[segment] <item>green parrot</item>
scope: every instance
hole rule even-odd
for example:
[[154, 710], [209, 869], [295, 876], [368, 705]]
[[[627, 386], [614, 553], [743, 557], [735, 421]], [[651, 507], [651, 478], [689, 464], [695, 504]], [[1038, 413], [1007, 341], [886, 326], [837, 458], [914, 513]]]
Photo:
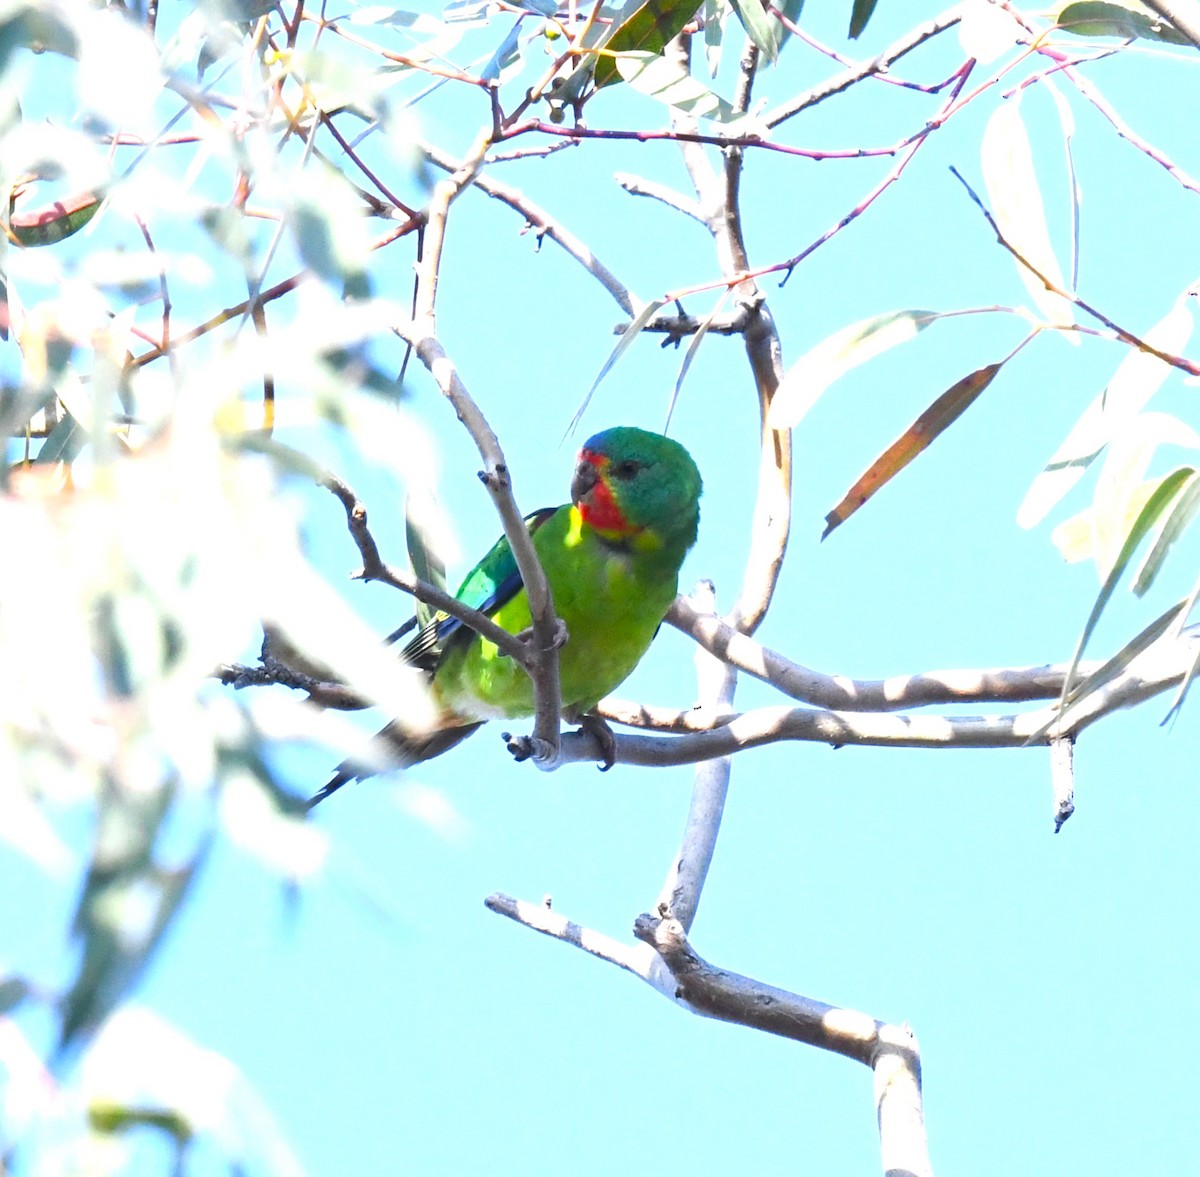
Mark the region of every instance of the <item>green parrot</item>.
[[[702, 478], [687, 449], [667, 437], [632, 427], [613, 427], [590, 438], [577, 456], [569, 503], [536, 511], [525, 520], [569, 637], [559, 656], [563, 715], [576, 723], [629, 675], [645, 653], [676, 594], [679, 568], [697, 536]], [[535, 702], [530, 678], [518, 664], [457, 619], [438, 612], [401, 651], [402, 659], [425, 672], [439, 715], [432, 728], [416, 732], [394, 722], [377, 735], [378, 761], [408, 767], [442, 754], [492, 718], [532, 716]], [[502, 536], [466, 577], [455, 596], [511, 633], [520, 634], [532, 625], [528, 600], [508, 539]], [[348, 760], [309, 803], [313, 806], [350, 781], [379, 771]]]

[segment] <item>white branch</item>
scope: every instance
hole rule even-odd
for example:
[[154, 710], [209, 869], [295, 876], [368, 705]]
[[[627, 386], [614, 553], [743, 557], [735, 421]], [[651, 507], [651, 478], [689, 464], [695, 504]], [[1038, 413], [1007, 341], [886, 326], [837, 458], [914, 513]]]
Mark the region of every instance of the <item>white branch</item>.
[[645, 914], [636, 920], [633, 933], [642, 944], [627, 945], [569, 921], [545, 907], [495, 893], [485, 901], [489, 909], [527, 927], [580, 948], [641, 978], [665, 997], [693, 1013], [798, 1041], [861, 1062], [872, 1069], [884, 1172], [907, 1177], [931, 1177], [922, 1111], [920, 1055], [916, 1039], [908, 1029], [879, 1021], [868, 1015], [789, 992], [710, 964], [694, 952], [679, 921]]
[[[657, 903], [657, 911], [671, 915], [687, 932], [693, 924], [718, 837], [730, 778], [731, 762], [728, 756], [702, 762], [697, 766], [691, 801], [680, 846], [673, 859]], [[737, 672], [699, 647], [696, 654], [699, 705], [696, 714], [714, 722], [731, 713]], [[713, 585], [706, 581], [698, 585], [694, 595], [697, 605], [711, 610], [714, 606]]]

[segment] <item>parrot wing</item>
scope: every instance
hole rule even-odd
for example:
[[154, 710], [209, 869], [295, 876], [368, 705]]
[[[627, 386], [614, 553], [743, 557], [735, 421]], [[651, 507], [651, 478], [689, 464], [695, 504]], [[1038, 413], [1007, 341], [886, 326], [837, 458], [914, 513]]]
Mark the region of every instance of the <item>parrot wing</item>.
[[[489, 615], [513, 598], [523, 585], [518, 566], [507, 537], [502, 535], [488, 552], [465, 577], [456, 594], [456, 599], [471, 608]], [[401, 656], [404, 661], [432, 675], [440, 661], [449, 641], [459, 634], [458, 641], [469, 640], [474, 634], [462, 621], [440, 611], [402, 648]], [[538, 509], [524, 518], [531, 536], [560, 508], [549, 507]]]
[[[513, 598], [524, 585], [507, 537], [502, 536], [468, 574], [456, 594], [457, 599], [472, 608], [489, 615]], [[439, 611], [402, 649], [400, 655], [403, 661], [418, 668], [431, 680], [447, 648], [455, 643], [468, 642], [474, 637], [473, 631], [457, 618]], [[482, 724], [468, 721], [448, 725], [417, 740], [404, 732], [402, 726], [390, 724], [377, 735], [375, 744], [389, 747], [399, 764], [410, 765], [439, 755], [475, 731]], [[328, 782], [307, 804], [310, 809], [349, 781], [371, 775], [373, 770], [348, 759], [342, 763]], [[561, 508], [543, 508], [527, 516], [525, 522], [532, 535]], [[393, 642], [412, 630], [415, 621], [406, 624], [387, 638]]]

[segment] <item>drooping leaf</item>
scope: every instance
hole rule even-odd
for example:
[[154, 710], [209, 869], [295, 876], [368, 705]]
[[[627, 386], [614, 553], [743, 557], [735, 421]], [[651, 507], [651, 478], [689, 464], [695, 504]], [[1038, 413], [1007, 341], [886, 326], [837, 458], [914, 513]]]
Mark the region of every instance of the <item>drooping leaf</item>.
[[1139, 567], [1133, 587], [1134, 594], [1141, 596], [1151, 587], [1171, 548], [1187, 528], [1200, 505], [1200, 478], [1193, 472], [1191, 479], [1186, 482], [1168, 513], [1149, 552]]
[[1123, 673], [1131, 663], [1170, 630], [1182, 613], [1186, 602], [1177, 602], [1152, 622], [1108, 660], [1071, 689], [1070, 707], [1076, 706]]
[[[1038, 177], [1028, 137], [1020, 111], [1019, 94], [997, 108], [989, 120], [981, 143], [981, 164], [983, 176], [997, 223], [1005, 238], [1016, 251], [1060, 290], [1064, 288], [1062, 273], [1051, 244]], [[1051, 290], [1025, 266], [1016, 261], [1019, 275], [1035, 305], [1050, 324], [1069, 327], [1074, 322], [1072, 305], [1065, 297]], [[1067, 333], [1067, 338], [1079, 342], [1075, 334]]]
[[1071, 274], [1070, 287], [1073, 291], [1078, 285], [1080, 242], [1080, 215], [1081, 191], [1074, 159], [1072, 143], [1076, 128], [1074, 117], [1070, 104], [1051, 78], [1046, 78], [1045, 86], [1055, 103], [1062, 132], [1071, 208]]
[[759, 0], [730, 0], [731, 5], [746, 33], [771, 64], [777, 60], [780, 39], [777, 31], [779, 27], [777, 19], [766, 12]]
[[624, 353], [647, 324], [666, 303], [666, 299], [659, 298], [647, 303], [622, 333], [616, 345], [603, 365], [573, 417], [566, 432], [566, 436], [570, 435], [577, 426], [598, 386], [616, 362]]
[[[1134, 348], [1124, 357], [1106, 388], [1089, 406], [1030, 487], [1017, 514], [1018, 525], [1027, 529], [1040, 522], [1078, 480], [1111, 440], [1123, 431], [1165, 381], [1172, 368], [1151, 353]], [[1179, 353], [1186, 344], [1194, 327], [1189, 296], [1185, 295], [1178, 300], [1170, 312], [1144, 334], [1145, 341], [1165, 352]]]
[[1078, 0], [1059, 5], [1055, 22], [1067, 32], [1086, 37], [1109, 36], [1124, 39], [1140, 38], [1181, 45], [1191, 45], [1189, 39], [1147, 7], [1132, 0], [1122, 3], [1100, 0]]
[[504, 71], [521, 60], [520, 17], [513, 24], [504, 40], [481, 70], [480, 77], [486, 81], [494, 81], [500, 79]]
[[965, 411], [989, 385], [1002, 366], [1001, 362], [987, 365], [969, 374], [937, 398], [887, 450], [877, 458], [827, 516], [823, 539], [867, 502], [879, 489], [892, 479]]
[[729, 0], [705, 0], [704, 11], [704, 36], [706, 60], [711, 77], [715, 77], [719, 70], [725, 19], [729, 10]]
[[[593, 47], [615, 53], [638, 51], [660, 54], [668, 43], [679, 34], [700, 8], [699, 0], [628, 0], [618, 16]], [[597, 54], [594, 67], [594, 84], [597, 89], [622, 80], [613, 57]]]
[[858, 38], [865, 29], [875, 9], [877, 0], [854, 0], [849, 24], [848, 37], [853, 40]]
[[778, 430], [793, 427], [803, 419], [827, 388], [847, 372], [890, 349], [913, 338], [930, 323], [941, 317], [941, 313], [922, 310], [898, 310], [871, 317], [845, 327], [817, 344], [791, 367], [777, 389], [767, 423]]
[[663, 429], [664, 434], [668, 431], [671, 419], [683, 382], [701, 343], [715, 317], [726, 303], [732, 293], [732, 288], [727, 288], [714, 305], [712, 310], [695, 331], [683, 358], [670, 400]]
[[1080, 636], [1065, 679], [1059, 710], [1071, 696], [1075, 671], [1100, 618], [1116, 587], [1140, 545], [1156, 526], [1189, 478], [1194, 477], [1195, 471], [1192, 467], [1180, 467], [1162, 478], [1133, 523], [1126, 538], [1103, 583]]
[[638, 51], [629, 51], [615, 55], [616, 65], [621, 77], [639, 92], [684, 113], [725, 123], [747, 117], [736, 112], [730, 104], [707, 87], [690, 73], [682, 64], [653, 53]]
[[[447, 588], [445, 563], [441, 556], [425, 521], [430, 513], [411, 494], [406, 502], [405, 512], [407, 549], [413, 574], [425, 582], [443, 590]], [[415, 609], [419, 625], [425, 625], [431, 618], [434, 611], [430, 605], [417, 601]]]
[[[1182, 707], [1192, 683], [1200, 672], [1200, 642], [1195, 642], [1196, 649], [1195, 654], [1187, 670], [1183, 676], [1168, 711], [1160, 722], [1165, 725], [1174, 721]], [[1198, 578], [1184, 604], [1177, 625], [1180, 632], [1200, 596], [1200, 580]]]

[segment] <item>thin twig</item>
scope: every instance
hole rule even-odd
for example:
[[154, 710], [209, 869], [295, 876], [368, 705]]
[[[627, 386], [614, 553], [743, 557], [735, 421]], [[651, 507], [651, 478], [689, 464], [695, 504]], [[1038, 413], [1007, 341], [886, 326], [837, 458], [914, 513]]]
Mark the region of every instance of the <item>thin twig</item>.
[[1124, 328], [1082, 299], [1078, 294], [1062, 287], [1031, 262], [1007, 240], [995, 218], [969, 183], [955, 167], [951, 166], [950, 171], [962, 185], [995, 234], [999, 244], [1044, 285], [1047, 290], [1070, 302], [1081, 310], [1113, 331], [1122, 342], [1132, 345], [1172, 366], [1194, 375], [1200, 375], [1200, 365], [1181, 356], [1161, 350], [1140, 337]]
[[767, 114], [764, 119], [767, 126], [772, 128], [799, 113], [875, 74], [880, 73], [923, 43], [957, 25], [961, 19], [962, 5], [956, 5], [939, 16], [911, 31], [870, 61], [858, 64], [794, 97]]
[[[591, 249], [548, 212], [531, 200], [520, 190], [488, 175], [476, 174], [472, 183], [481, 191], [518, 212], [536, 232], [539, 238], [547, 237], [558, 245], [573, 258], [607, 290], [624, 313], [633, 319], [640, 309], [626, 286], [592, 253]], [[423, 143], [422, 150], [431, 163], [445, 171], [455, 172], [462, 167], [462, 162], [432, 145]]]

